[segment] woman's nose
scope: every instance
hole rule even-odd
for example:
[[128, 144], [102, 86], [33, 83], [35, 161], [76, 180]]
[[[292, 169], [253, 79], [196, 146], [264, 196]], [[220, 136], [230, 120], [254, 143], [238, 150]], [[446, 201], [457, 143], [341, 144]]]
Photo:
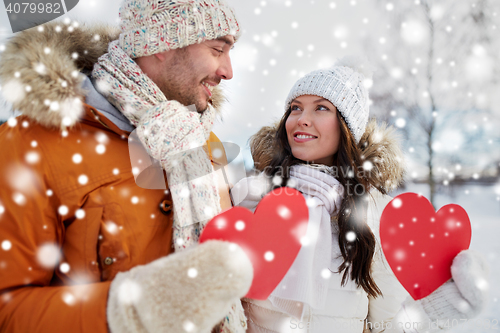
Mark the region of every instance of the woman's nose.
[[300, 117], [299, 117], [298, 121], [298, 125], [301, 126], [310, 126], [311, 124], [311, 118], [308, 112], [304, 111]]

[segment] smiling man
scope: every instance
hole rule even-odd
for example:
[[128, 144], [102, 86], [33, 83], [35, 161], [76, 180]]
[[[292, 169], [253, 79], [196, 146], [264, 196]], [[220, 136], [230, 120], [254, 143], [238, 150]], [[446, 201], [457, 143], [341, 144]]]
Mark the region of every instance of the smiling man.
[[[13, 332], [245, 332], [246, 320], [239, 300], [249, 289], [253, 275], [251, 264], [241, 249], [224, 242], [214, 241], [196, 245], [205, 222], [230, 204], [226, 188], [218, 191], [211, 162], [223, 163], [201, 149], [191, 149], [219, 141], [211, 130], [221, 98], [218, 84], [233, 77], [229, 53], [241, 31], [232, 9], [221, 0], [124, 0], [120, 12], [120, 29], [56, 22], [21, 32], [10, 40], [1, 56], [0, 73], [3, 95], [23, 114], [0, 127], [0, 239], [0, 332]], [[129, 155], [128, 137], [135, 129], [150, 155], [160, 161], [168, 177], [169, 188], [145, 189], [136, 185]], [[196, 185], [184, 181], [199, 172]]]
[[233, 47], [235, 40], [234, 36], [228, 35], [216, 39], [174, 50], [167, 51], [148, 56], [137, 58], [136, 62], [147, 75], [155, 82], [165, 95], [168, 100], [176, 100], [185, 105], [195, 105], [199, 112], [206, 110], [208, 106], [208, 102], [212, 97], [212, 90], [223, 80], [230, 80], [233, 76], [229, 50]]

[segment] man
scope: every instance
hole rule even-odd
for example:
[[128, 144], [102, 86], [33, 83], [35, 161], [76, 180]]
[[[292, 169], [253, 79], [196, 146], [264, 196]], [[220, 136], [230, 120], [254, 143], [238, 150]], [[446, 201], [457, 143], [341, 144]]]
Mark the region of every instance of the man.
[[[217, 84], [233, 77], [229, 52], [239, 35], [239, 26], [232, 10], [221, 0], [187, 1], [125, 0], [120, 11], [121, 33], [106, 27], [80, 27], [75, 23], [53, 23], [19, 33], [7, 45], [0, 64], [1, 93], [23, 114], [0, 127], [0, 307], [0, 331], [6, 332], [161, 332], [245, 332], [246, 322], [239, 300], [249, 289], [252, 278], [252, 266], [242, 250], [227, 243], [214, 241], [195, 246], [205, 222], [230, 205], [227, 190], [216, 183], [210, 162], [223, 163], [210, 153], [218, 140], [211, 131], [215, 110], [221, 99]], [[127, 139], [136, 128], [138, 136], [150, 154], [162, 164], [170, 184], [169, 190], [137, 187], [140, 178], [149, 175], [132, 168]], [[209, 148], [209, 157], [201, 148], [206, 142]]]

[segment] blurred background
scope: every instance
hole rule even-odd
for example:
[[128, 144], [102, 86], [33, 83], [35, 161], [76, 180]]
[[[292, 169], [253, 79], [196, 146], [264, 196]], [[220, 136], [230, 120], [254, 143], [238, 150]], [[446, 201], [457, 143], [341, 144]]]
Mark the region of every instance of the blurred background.
[[[431, 201], [436, 209], [450, 203], [460, 204], [470, 214], [473, 230], [472, 248], [482, 251], [492, 266], [492, 282], [500, 279], [500, 246], [497, 239], [500, 234], [500, 6], [499, 0], [337, 0], [227, 0], [235, 9], [244, 33], [231, 54], [234, 78], [222, 84], [228, 99], [221, 119], [213, 130], [223, 142], [236, 144], [241, 149], [231, 154], [229, 178], [233, 184], [252, 171], [253, 164], [247, 144], [249, 137], [261, 128], [280, 119], [284, 112], [284, 100], [296, 80], [310, 71], [331, 66], [344, 55], [357, 54], [366, 55], [375, 70], [373, 78], [364, 83], [370, 88], [371, 116], [397, 128], [406, 157], [407, 172], [405, 185], [392, 195], [404, 192], [419, 192]], [[79, 4], [64, 17], [91, 23], [104, 21], [110, 24], [118, 24], [119, 0], [80, 0]], [[490, 304], [479, 322], [453, 330], [453, 332], [485, 332], [495, 328], [500, 330], [500, 285], [492, 283], [490, 287]], [[12, 33], [4, 7], [0, 5], [0, 53], [7, 39]], [[14, 115], [10, 106], [0, 99], [0, 122]]]

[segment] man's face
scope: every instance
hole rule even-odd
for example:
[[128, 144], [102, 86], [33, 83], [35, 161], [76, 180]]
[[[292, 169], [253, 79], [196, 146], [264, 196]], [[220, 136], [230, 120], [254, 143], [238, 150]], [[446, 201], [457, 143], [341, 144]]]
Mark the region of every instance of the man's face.
[[233, 77], [231, 62], [229, 52], [234, 43], [234, 37], [230, 36], [226, 36], [219, 39], [208, 41], [198, 44], [191, 45], [184, 48], [167, 51], [169, 53], [169, 59], [163, 62], [163, 66], [159, 69], [161, 72], [156, 78], [155, 82], [169, 100], [176, 100], [182, 104], [187, 106], [195, 104], [198, 113], [206, 110], [212, 95], [211, 90], [223, 79], [228, 80]]

